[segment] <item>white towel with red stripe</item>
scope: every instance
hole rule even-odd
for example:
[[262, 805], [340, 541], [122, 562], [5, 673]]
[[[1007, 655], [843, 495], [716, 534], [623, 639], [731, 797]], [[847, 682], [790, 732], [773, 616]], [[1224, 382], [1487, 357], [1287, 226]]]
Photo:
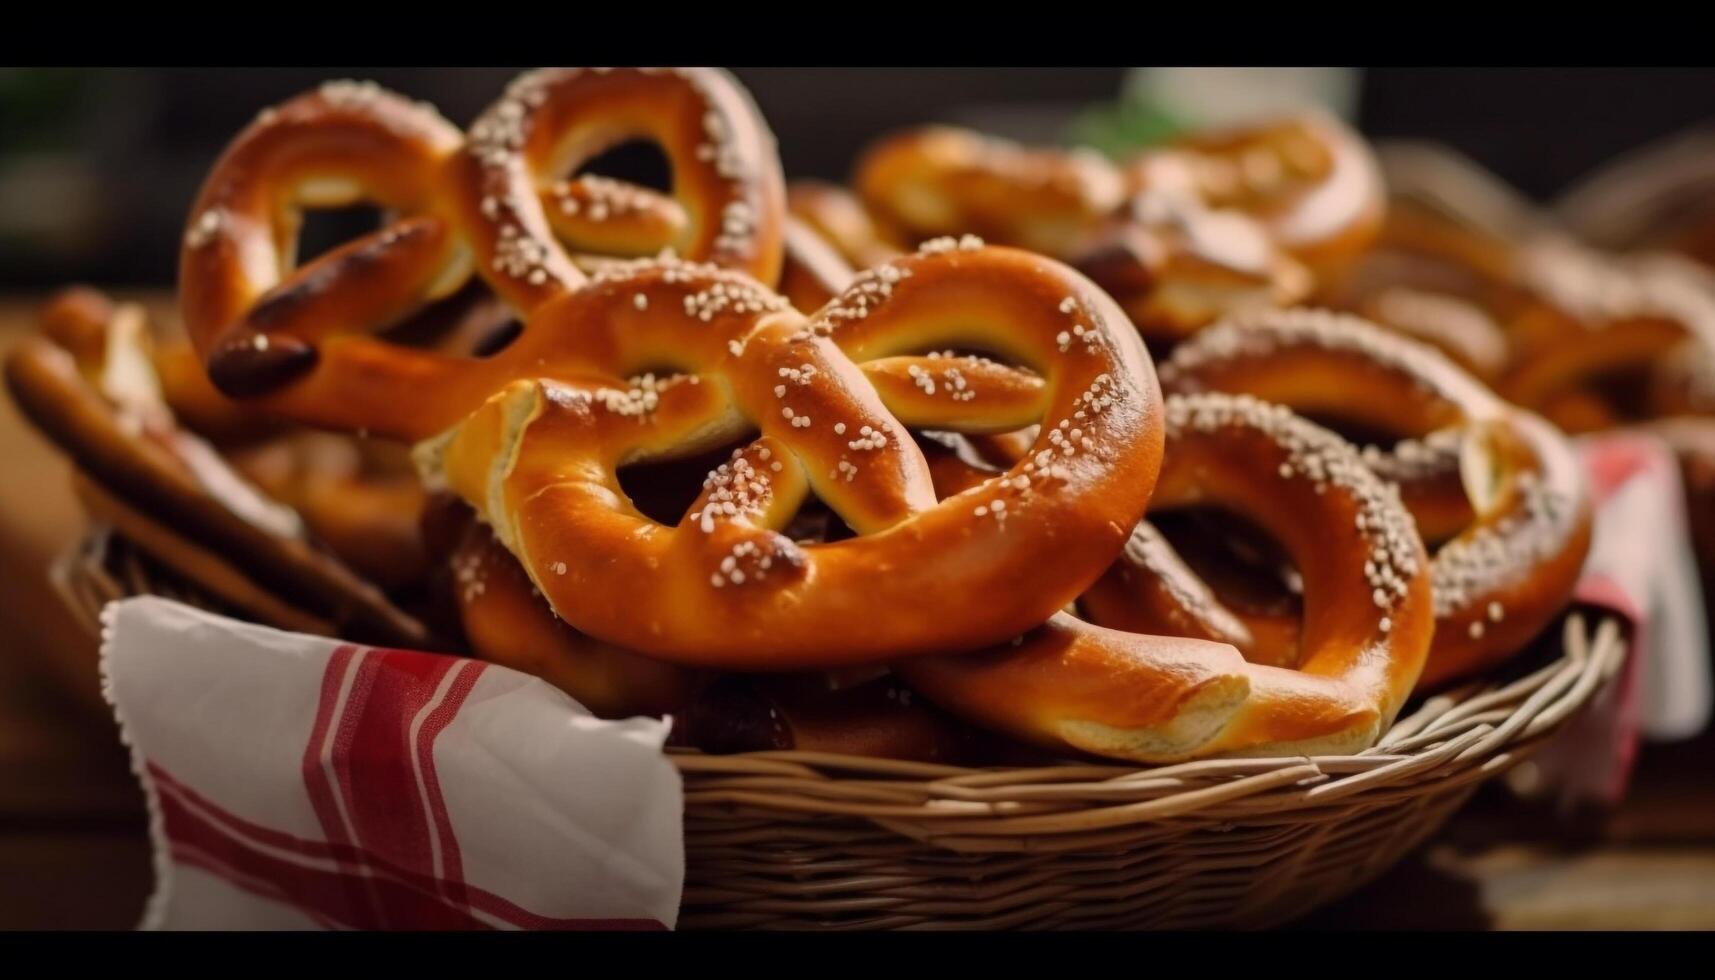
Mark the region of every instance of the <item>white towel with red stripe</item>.
[[1651, 434], [1624, 431], [1579, 438], [1578, 444], [1597, 512], [1591, 551], [1575, 591], [1576, 599], [1614, 613], [1628, 624], [1629, 654], [1618, 681], [1605, 687], [1534, 759], [1543, 781], [1564, 807], [1586, 804], [1611, 807], [1624, 798], [1641, 738], [1668, 741], [1692, 737], [1706, 728], [1711, 715], [1712, 689], [1707, 627], [1678, 463], [1667, 445]]
[[103, 678], [149, 802], [157, 881], [143, 926], [170, 929], [662, 929], [674, 926], [683, 882], [682, 783], [662, 751], [668, 725], [656, 720], [602, 721], [539, 679], [497, 666], [443, 655], [357, 646], [235, 622], [156, 597], [113, 602], [104, 612]]

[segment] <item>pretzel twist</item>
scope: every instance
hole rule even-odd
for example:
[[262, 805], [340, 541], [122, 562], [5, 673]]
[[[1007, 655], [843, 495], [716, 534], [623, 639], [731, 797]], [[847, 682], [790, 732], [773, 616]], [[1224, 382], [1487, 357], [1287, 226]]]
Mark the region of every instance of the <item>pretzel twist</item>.
[[[1515, 403], [1542, 412], [1575, 431], [1614, 425], [1672, 404], [1671, 388], [1662, 383], [1675, 361], [1685, 364], [1687, 351], [1715, 351], [1715, 290], [1707, 276], [1670, 257], [1639, 257], [1628, 260], [1611, 259], [1568, 242], [1550, 240], [1525, 250], [1521, 275], [1536, 299], [1515, 322], [1512, 332], [1516, 354], [1513, 365], [1500, 381], [1500, 391]], [[1657, 375], [1644, 395], [1616, 398], [1609, 381], [1625, 382], [1628, 374], [1647, 376]]]
[[1194, 133], [1161, 150], [1143, 153], [1128, 165], [1126, 174], [1129, 192], [1191, 196], [1214, 208], [1237, 210], [1260, 221], [1274, 241], [1324, 279], [1367, 248], [1379, 234], [1387, 205], [1378, 162], [1362, 138], [1338, 120], [1323, 113], [1305, 113], [1221, 131]]
[[1521, 649], [1565, 606], [1590, 544], [1591, 508], [1579, 464], [1567, 440], [1537, 416], [1507, 405], [1433, 349], [1387, 332], [1357, 318], [1312, 309], [1259, 313], [1213, 328], [1177, 350], [1162, 368], [1163, 385], [1172, 393], [1211, 391], [1240, 392], [1324, 417], [1352, 420], [1406, 437], [1388, 450], [1367, 447], [1364, 458], [1386, 479], [1397, 484], [1425, 539], [1444, 542], [1434, 557], [1435, 641], [1422, 683], [1433, 686], [1491, 665]]
[[894, 134], [867, 150], [856, 169], [855, 186], [874, 214], [919, 239], [968, 233], [1060, 258], [1077, 251], [1093, 227], [1120, 208], [1125, 200], [1125, 184], [1120, 172], [1094, 151], [1032, 148], [953, 127], [929, 126]]
[[[920, 237], [969, 232], [1072, 262], [1118, 300], [1138, 328], [1151, 340], [1176, 340], [1237, 309], [1294, 302], [1307, 296], [1312, 284], [1307, 272], [1278, 248], [1263, 225], [1236, 210], [1213, 210], [1202, 190], [1185, 180], [1171, 186], [1165, 174], [1185, 161], [1183, 152], [1123, 171], [1092, 151], [1032, 148], [950, 127], [927, 127], [894, 135], [872, 148], [858, 164], [856, 181], [861, 195], [881, 221]], [[1150, 173], [1151, 186], [1141, 186], [1136, 173]]]
[[[307, 423], [415, 440], [444, 428], [511, 378], [527, 376], [527, 353], [553, 344], [553, 338], [532, 338], [488, 359], [413, 349], [372, 336], [463, 286], [473, 270], [520, 315], [586, 282], [572, 250], [656, 251], [663, 247], [774, 282], [781, 265], [785, 192], [771, 136], [749, 99], [729, 77], [712, 69], [550, 69], [522, 76], [471, 128], [469, 141], [430, 109], [364, 83], [331, 83], [263, 114], [228, 148], [204, 185], [190, 221], [181, 258], [181, 300], [189, 332], [218, 388], [269, 412]], [[367, 199], [400, 216], [385, 227], [296, 268], [295, 236], [301, 208], [347, 205]], [[660, 143], [674, 167], [672, 198], [587, 176], [559, 179], [609, 146], [641, 135]], [[446, 392], [425, 412], [423, 391]]]
[[[680, 263], [642, 262], [609, 272], [536, 313], [565, 339], [553, 377], [583, 377], [581, 384], [534, 380], [513, 384], [423, 451], [424, 469], [478, 509], [564, 620], [599, 639], [682, 663], [749, 669], [821, 668], [974, 647], [1011, 637], [1041, 622], [1098, 577], [1142, 512], [1160, 459], [1160, 417], [1152, 368], [1117, 307], [1073, 272], [1041, 257], [948, 240], [863, 274], [847, 292], [807, 320], [753, 282]], [[926, 464], [904, 427], [1005, 431], [1048, 419], [1028, 458], [980, 487], [937, 504]], [[690, 512], [673, 528], [654, 523], [632, 508], [613, 475], [618, 465], [708, 450], [754, 430], [761, 434], [712, 474]], [[832, 543], [800, 545], [779, 533], [811, 489], [860, 536]], [[943, 346], [990, 350], [1030, 366], [1029, 372], [979, 357], [931, 357], [913, 352]], [[943, 600], [948, 590], [989, 598], [950, 613]], [[677, 374], [626, 382], [639, 370], [664, 365]]]
[[[1086, 623], [1063, 613], [1009, 645], [970, 655], [902, 661], [896, 668], [913, 687], [954, 713], [1038, 744], [1151, 763], [1226, 754], [1264, 755], [1354, 752], [1371, 745], [1408, 697], [1424, 664], [1433, 624], [1427, 558], [1397, 495], [1378, 480], [1348, 443], [1282, 409], [1241, 395], [1172, 396], [1167, 403], [1167, 447], [1151, 510], [1215, 504], [1250, 516], [1280, 540], [1296, 561], [1304, 578], [1303, 654], [1288, 667], [1248, 663], [1231, 644], [1194, 636], [1148, 635]], [[1207, 620], [1206, 597], [1186, 590], [1173, 604]]]

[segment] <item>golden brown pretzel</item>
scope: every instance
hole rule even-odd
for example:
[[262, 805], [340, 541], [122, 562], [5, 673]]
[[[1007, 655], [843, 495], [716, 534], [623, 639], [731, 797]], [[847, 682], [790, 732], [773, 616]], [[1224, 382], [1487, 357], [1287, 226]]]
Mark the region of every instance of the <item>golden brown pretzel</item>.
[[937, 236], [970, 234], [1062, 258], [1079, 250], [1092, 231], [1125, 203], [1125, 183], [1118, 170], [1094, 151], [1033, 148], [954, 127], [928, 126], [891, 135], [867, 150], [856, 166], [854, 186], [872, 212], [919, 241]]
[[272, 499], [285, 504], [301, 515], [313, 536], [361, 574], [396, 596], [424, 584], [429, 568], [419, 527], [425, 494], [402, 446], [359, 440], [343, 434], [297, 431], [226, 451], [228, 463]]
[[794, 750], [953, 763], [965, 760], [987, 743], [978, 733], [939, 712], [882, 669], [877, 676], [846, 684], [829, 675], [712, 676], [608, 645], [580, 633], [556, 617], [511, 554], [462, 507], [461, 530], [449, 560], [452, 595], [468, 642], [477, 656], [541, 677], [564, 691], [601, 718], [672, 714], [673, 742], [712, 752]]
[[1183, 169], [1183, 154], [1145, 168], [1154, 178], [1154, 186], [1127, 189], [1120, 170], [1092, 151], [1030, 148], [951, 127], [928, 127], [891, 136], [868, 152], [857, 168], [857, 184], [869, 206], [884, 219], [919, 237], [968, 232], [1070, 261], [1116, 299], [1147, 339], [1171, 343], [1231, 312], [1248, 307], [1281, 305], [1303, 299], [1314, 285], [1305, 269], [1279, 250], [1262, 224], [1234, 210], [1212, 210], [1199, 188], [1167, 179]]
[[[1624, 260], [1603, 256], [1566, 241], [1552, 240], [1538, 243], [1524, 253], [1523, 276], [1538, 301], [1513, 323], [1515, 360], [1498, 389], [1516, 404], [1549, 413], [1554, 420], [1585, 425], [1647, 416], [1650, 394], [1625, 391], [1626, 374], [1647, 376], [1665, 361], [1680, 357], [1687, 341], [1715, 351], [1715, 290], [1704, 275], [1669, 257], [1641, 257]], [[1602, 403], [1603, 412], [1592, 411], [1587, 403], [1592, 397]], [[1603, 388], [1604, 379], [1620, 384]]]
[[[565, 286], [575, 286], [582, 280], [549, 228], [567, 216], [556, 179], [614, 145], [642, 136], [658, 144], [673, 168], [673, 200], [684, 215], [682, 223], [664, 215], [650, 224], [677, 229], [676, 237], [663, 241], [638, 234], [631, 251], [655, 252], [665, 245], [679, 256], [746, 273], [767, 284], [777, 280], [781, 261], [785, 191], [773, 137], [747, 93], [726, 73], [713, 69], [569, 69], [542, 69], [520, 77], [470, 128], [470, 142], [455, 164], [452, 183], [481, 268], [489, 270], [491, 284], [516, 309], [527, 312]], [[629, 191], [634, 202], [648, 202], [653, 196]], [[590, 208], [581, 206], [572, 217], [590, 219]], [[565, 243], [574, 251], [592, 251], [575, 240]], [[607, 221], [620, 216], [610, 207]]]
[[1314, 284], [1306, 269], [1280, 250], [1256, 221], [1234, 210], [1212, 210], [1198, 200], [1184, 196], [1144, 193], [1134, 197], [1127, 216], [1111, 221], [1086, 244], [1073, 263], [1119, 302], [1143, 336], [1154, 344], [1171, 345], [1227, 315], [1250, 309], [1289, 305], [1307, 298]]
[[[142, 315], [136, 310], [134, 330], [114, 328], [115, 343], [100, 361], [80, 363], [71, 353], [42, 337], [27, 338], [9, 352], [5, 365], [6, 383], [21, 411], [92, 479], [85, 483], [106, 516], [125, 517], [169, 552], [162, 560], [184, 559], [199, 570], [218, 565], [226, 578], [249, 597], [262, 596], [267, 607], [283, 613], [290, 606], [299, 610], [291, 626], [304, 629], [306, 611], [326, 629], [355, 640], [422, 647], [437, 644], [421, 623], [393, 606], [379, 590], [306, 540], [297, 516], [264, 499], [197, 437], [178, 428], [148, 380], [148, 355], [128, 346], [141, 333]], [[53, 317], [67, 313], [67, 305], [55, 303]]]
[[1167, 403], [1168, 443], [1152, 509], [1215, 505], [1246, 513], [1282, 542], [1304, 575], [1304, 654], [1293, 669], [1247, 663], [1232, 646], [1204, 639], [1138, 634], [1091, 625], [1063, 613], [1009, 645], [971, 655], [903, 660], [896, 667], [913, 687], [955, 714], [1033, 742], [1150, 763], [1226, 754], [1263, 755], [1355, 752], [1372, 744], [1408, 697], [1423, 665], [1433, 625], [1427, 558], [1399, 499], [1364, 465], [1351, 445], [1283, 409], [1239, 395], [1174, 396]]
[[[1120, 311], [1093, 286], [1062, 265], [1026, 253], [949, 240], [861, 275], [846, 293], [808, 319], [742, 278], [674, 263], [645, 262], [606, 275], [535, 314], [563, 336], [564, 377], [588, 377], [588, 384], [520, 381], [424, 450], [425, 469], [478, 509], [566, 621], [595, 637], [681, 663], [772, 669], [822, 668], [981, 646], [1029, 630], [1078, 594], [1112, 559], [1145, 505], [1159, 457], [1160, 421], [1151, 366]], [[926, 465], [904, 427], [1004, 432], [1046, 419], [1030, 456], [986, 485], [937, 504]], [[613, 476], [616, 465], [721, 446], [754, 427], [762, 434], [714, 472], [690, 512], [673, 528], [654, 523], [632, 508]], [[822, 545], [799, 545], [779, 533], [812, 488], [859, 536]], [[1027, 372], [980, 357], [916, 355], [942, 345], [986, 349], [1030, 365]], [[681, 373], [628, 388], [629, 373], [666, 363]], [[948, 611], [947, 593], [985, 598]]]
[[[413, 439], [444, 428], [499, 386], [491, 384], [415, 421], [424, 394], [480, 362], [489, 380], [524, 362], [516, 343], [489, 361], [409, 348], [370, 336], [462, 286], [473, 263], [492, 289], [521, 314], [585, 280], [555, 229], [573, 237], [572, 248], [643, 243], [649, 234], [677, 230], [669, 244], [686, 255], [774, 279], [780, 268], [784, 192], [771, 137], [744, 92], [724, 74], [708, 69], [553, 69], [524, 75], [472, 126], [469, 142], [431, 111], [367, 84], [336, 83], [267, 112], [229, 147], [205, 184], [189, 226], [181, 262], [181, 296], [187, 327], [217, 385], [264, 410], [307, 423]], [[642, 135], [660, 143], [674, 165], [674, 210], [658, 197], [633, 190], [623, 210], [610, 182], [557, 178], [615, 142]], [[291, 253], [298, 207], [348, 203], [364, 198], [404, 215], [385, 228], [294, 269]], [[600, 238], [611, 223], [627, 242]]]
[[[262, 113], [225, 151], [202, 187], [188, 221], [180, 257], [179, 294], [186, 329], [218, 387], [235, 396], [263, 389], [313, 361], [317, 340], [342, 333], [375, 330], [458, 288], [470, 271], [469, 251], [448, 208], [443, 169], [464, 142], [460, 132], [431, 108], [363, 83], [333, 82]], [[402, 215], [388, 226], [297, 267], [296, 238], [302, 208], [343, 206], [368, 201]]]
[[1357, 318], [1312, 309], [1259, 313], [1213, 328], [1182, 347], [1162, 367], [1163, 385], [1172, 392], [1237, 391], [1324, 417], [1351, 420], [1404, 438], [1386, 451], [1369, 447], [1364, 456], [1385, 479], [1398, 483], [1425, 539], [1451, 538], [1436, 551], [1434, 565], [1436, 636], [1423, 684], [1435, 685], [1486, 667], [1518, 651], [1566, 606], [1589, 547], [1591, 508], [1580, 465], [1566, 440], [1542, 419], [1507, 405], [1432, 349], [1386, 332]]
[[1164, 149], [1144, 152], [1127, 166], [1128, 191], [1195, 197], [1213, 208], [1238, 210], [1261, 221], [1274, 241], [1326, 280], [1373, 242], [1382, 225], [1386, 202], [1378, 163], [1363, 139], [1330, 115], [1312, 112], [1219, 131], [1194, 133]]

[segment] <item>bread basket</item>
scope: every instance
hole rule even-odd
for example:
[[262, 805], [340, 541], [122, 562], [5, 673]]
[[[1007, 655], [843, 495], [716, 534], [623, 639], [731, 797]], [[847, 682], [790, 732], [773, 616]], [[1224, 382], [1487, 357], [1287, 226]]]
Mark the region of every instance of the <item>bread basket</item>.
[[[761, 752], [722, 756], [678, 751], [671, 756], [684, 777], [687, 873], [680, 927], [694, 929], [1071, 929], [1267, 927], [1304, 915], [1374, 879], [1435, 832], [1480, 784], [1523, 760], [1572, 719], [1617, 673], [1627, 649], [1618, 620], [1575, 608], [1501, 673], [1410, 704], [1375, 748], [1354, 756], [1215, 760], [1157, 767], [1093, 764], [977, 769], [800, 752]], [[105, 602], [146, 592], [242, 617], [120, 535], [99, 525], [53, 568], [55, 586], [93, 632]]]

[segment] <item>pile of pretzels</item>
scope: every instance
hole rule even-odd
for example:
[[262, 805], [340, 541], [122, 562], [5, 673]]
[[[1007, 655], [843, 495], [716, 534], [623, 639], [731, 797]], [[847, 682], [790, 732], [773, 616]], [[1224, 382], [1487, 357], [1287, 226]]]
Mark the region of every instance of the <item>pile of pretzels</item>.
[[[1371, 147], [1337, 120], [1313, 112], [1180, 139], [1120, 161], [934, 126], [884, 137], [858, 161], [852, 186], [785, 182], [772, 134], [745, 90], [717, 69], [589, 68], [529, 72], [462, 132], [429, 107], [367, 83], [333, 82], [263, 112], [225, 149], [189, 212], [180, 259], [181, 340], [149, 337], [136, 311], [83, 292], [60, 297], [6, 367], [15, 399], [79, 462], [84, 500], [135, 539], [157, 541], [190, 577], [223, 583], [229, 603], [262, 618], [362, 641], [447, 648], [540, 675], [600, 716], [671, 715], [677, 743], [713, 752], [786, 749], [979, 764], [1098, 756], [1147, 764], [1222, 756], [1356, 753], [1373, 745], [1410, 697], [1505, 667], [1564, 611], [1591, 541], [1592, 507], [1566, 429], [1610, 409], [1597, 369], [1633, 356], [1655, 368], [1696, 330], [1627, 308], [1624, 330], [1588, 329], [1586, 313], [1620, 324], [1606, 279], [1577, 271], [1586, 260], [1629, 282], [1653, 282], [1648, 269], [1491, 243], [1394, 205]], [[376, 231], [300, 263], [297, 241], [305, 210], [363, 204], [384, 210]], [[671, 165], [671, 187], [654, 189], [584, 171], [615, 145], [655, 143]], [[1657, 398], [1700, 397], [1662, 380]]]

